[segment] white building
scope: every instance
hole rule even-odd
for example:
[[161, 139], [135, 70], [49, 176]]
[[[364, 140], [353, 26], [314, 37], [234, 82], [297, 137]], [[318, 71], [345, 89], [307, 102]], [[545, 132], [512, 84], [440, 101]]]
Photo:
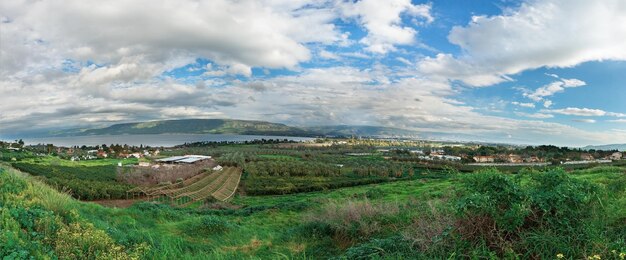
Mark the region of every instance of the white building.
[[612, 160], [621, 160], [623, 156], [624, 155], [620, 152], [616, 152], [612, 154], [611, 153], [610, 158]]

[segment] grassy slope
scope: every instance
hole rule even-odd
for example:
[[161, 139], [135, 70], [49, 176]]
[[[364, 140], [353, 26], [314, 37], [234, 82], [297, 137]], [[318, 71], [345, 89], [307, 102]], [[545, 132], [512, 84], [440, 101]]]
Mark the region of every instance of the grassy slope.
[[[236, 197], [232, 203], [242, 208], [230, 210], [173, 209], [149, 204], [143, 204], [126, 209], [112, 209], [89, 203], [78, 202], [43, 185], [26, 177], [21, 177], [31, 186], [21, 198], [32, 201], [59, 215], [68, 215], [72, 212], [77, 212], [81, 222], [94, 224], [98, 229], [103, 230], [119, 245], [130, 249], [146, 241], [150, 248], [144, 257], [154, 259], [189, 258], [221, 259], [244, 258], [298, 258], [327, 257], [341, 254], [347, 245], [338, 245], [330, 237], [312, 238], [300, 237], [296, 231], [306, 214], [331, 201], [349, 198], [360, 198], [374, 187], [379, 196], [372, 200], [378, 202], [403, 202], [413, 198], [423, 201], [445, 201], [456, 192], [458, 175], [444, 179], [416, 180], [346, 188], [325, 192], [317, 192], [280, 196]], [[624, 168], [602, 168], [583, 171], [573, 174], [577, 178], [588, 180], [610, 188], [614, 180], [624, 177]], [[202, 232], [188, 229], [204, 219], [209, 215], [218, 216], [219, 220], [227, 223], [228, 230], [224, 232]], [[619, 191], [606, 207], [610, 207], [610, 218], [618, 219], [626, 217], [626, 198], [622, 187], [613, 187]], [[15, 175], [22, 175], [14, 171], [9, 170]]]

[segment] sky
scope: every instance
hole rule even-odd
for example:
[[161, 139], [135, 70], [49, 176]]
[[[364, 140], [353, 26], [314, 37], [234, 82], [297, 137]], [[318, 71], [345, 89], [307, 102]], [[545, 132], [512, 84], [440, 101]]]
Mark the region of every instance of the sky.
[[577, 146], [626, 142], [626, 0], [486, 0], [458, 1], [363, 0], [357, 1], [325, 0], [107, 0], [14, 0], [0, 2], [0, 136], [32, 130], [106, 126], [115, 123], [188, 118], [225, 118], [269, 121], [298, 126], [347, 124], [398, 127], [425, 133], [441, 133], [452, 139], [528, 144], [548, 144]]

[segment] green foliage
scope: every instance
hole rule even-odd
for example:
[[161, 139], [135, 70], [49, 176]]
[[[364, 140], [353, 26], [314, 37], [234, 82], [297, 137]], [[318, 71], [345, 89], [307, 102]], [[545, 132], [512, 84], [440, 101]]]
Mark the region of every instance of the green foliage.
[[218, 216], [211, 215], [207, 215], [193, 220], [187, 223], [182, 223], [181, 228], [187, 235], [196, 236], [203, 236], [219, 234], [226, 232], [234, 228], [234, 225], [230, 224], [229, 222]]
[[[66, 198], [53, 196], [41, 197], [51, 189], [40, 183], [26, 180], [18, 176], [16, 172], [8, 173], [0, 172], [0, 189], [2, 195], [0, 199], [0, 255], [7, 259], [137, 259], [149, 249], [145, 244], [129, 249], [118, 244], [103, 231], [98, 229], [80, 217], [75, 210], [65, 211], [58, 207], [54, 209], [46, 207], [50, 205], [68, 204]], [[56, 202], [51, 200], [61, 200]]]
[[469, 243], [472, 248], [476, 248], [482, 243], [488, 247], [490, 251], [502, 256], [515, 252], [526, 257], [538, 256], [542, 258], [554, 257], [558, 252], [567, 252], [570, 256], [583, 257], [594, 248], [593, 240], [604, 227], [598, 225], [594, 218], [604, 210], [599, 206], [598, 187], [588, 182], [569, 177], [562, 169], [556, 169], [541, 173], [534, 173], [523, 176], [526, 181], [521, 182], [519, 177], [511, 177], [495, 171], [489, 171], [471, 175], [463, 179], [468, 193], [457, 201], [457, 209], [460, 219], [456, 228], [461, 239]]
[[406, 240], [398, 236], [381, 239], [373, 239], [365, 243], [356, 245], [347, 249], [343, 257], [349, 259], [388, 259], [417, 258], [417, 253], [412, 248], [411, 244]]
[[[17, 258], [92, 258], [96, 255], [109, 258], [178, 259], [271, 259], [278, 258], [301, 259], [317, 258], [362, 259], [448, 259], [465, 258], [554, 259], [560, 252], [566, 259], [582, 259], [596, 255], [606, 259], [618, 259], [626, 250], [626, 175], [623, 168], [606, 168], [566, 173], [560, 170], [537, 171], [529, 170], [517, 175], [506, 174], [495, 170], [474, 174], [418, 172], [411, 180], [279, 196], [238, 196], [230, 202], [183, 208], [148, 202], [138, 203], [126, 209], [105, 208], [95, 204], [78, 202], [34, 180], [0, 172], [0, 241], [1, 255]], [[307, 182], [359, 179], [343, 173], [341, 176], [323, 177], [265, 176], [267, 188], [274, 181], [303, 185]], [[301, 157], [303, 162], [318, 156], [311, 153], [311, 157]], [[281, 158], [263, 158], [273, 160], [285, 160]]]
[[62, 191], [68, 191], [73, 197], [85, 200], [114, 199], [120, 199], [125, 198], [127, 190], [132, 189], [132, 185], [121, 183], [116, 180], [116, 173], [115, 166], [111, 165], [93, 166], [69, 166], [45, 164], [27, 163], [18, 162], [11, 165], [20, 170], [35, 176], [41, 176], [45, 177], [45, 182]]
[[249, 176], [260, 177], [264, 176], [295, 177], [311, 176], [320, 177], [327, 177], [341, 175], [341, 170], [339, 166], [323, 163], [292, 161], [258, 161], [260, 162], [247, 163], [244, 169]]
[[370, 184], [386, 182], [386, 178], [377, 177], [357, 178], [348, 176], [328, 177], [288, 177], [254, 176], [250, 176], [244, 180], [246, 194], [251, 195], [279, 195], [296, 193], [317, 191]]

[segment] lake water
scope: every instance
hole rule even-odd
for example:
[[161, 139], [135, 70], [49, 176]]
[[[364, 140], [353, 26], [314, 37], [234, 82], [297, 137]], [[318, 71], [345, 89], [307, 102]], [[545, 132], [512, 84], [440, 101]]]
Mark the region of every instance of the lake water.
[[53, 144], [56, 146], [62, 146], [66, 147], [87, 145], [88, 146], [118, 144], [125, 144], [138, 146], [140, 145], [158, 147], [160, 146], [169, 147], [186, 143], [206, 141], [220, 142], [223, 141], [250, 141], [264, 139], [274, 139], [300, 141], [314, 140], [314, 138], [300, 137], [274, 136], [246, 135], [222, 134], [149, 134], [147, 135], [112, 135], [90, 136], [60, 137], [24, 138], [23, 140], [27, 145], [44, 144]]

